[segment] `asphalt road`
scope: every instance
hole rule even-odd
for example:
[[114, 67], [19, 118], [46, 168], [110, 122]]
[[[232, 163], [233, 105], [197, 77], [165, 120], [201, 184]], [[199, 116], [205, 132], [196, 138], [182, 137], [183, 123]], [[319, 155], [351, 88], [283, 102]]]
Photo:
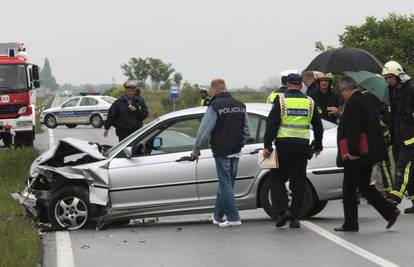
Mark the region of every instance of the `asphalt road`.
[[[390, 266], [414, 266], [414, 254], [412, 250], [414, 243], [414, 216], [402, 214], [394, 227], [390, 230], [385, 230], [386, 222], [364, 201], [359, 205], [360, 233], [334, 233], [333, 228], [342, 224], [342, 201], [331, 201], [325, 209], [316, 217], [302, 224], [301, 229], [275, 228], [274, 223], [262, 210], [245, 211], [241, 212], [243, 226], [236, 228], [221, 229], [211, 224], [209, 220], [211, 214], [159, 218], [159, 222], [132, 222], [127, 226], [110, 228], [106, 230], [81, 230], [70, 232], [68, 236], [69, 243], [62, 253], [61, 240], [55, 232], [43, 234], [43, 267], [60, 266], [210, 266], [373, 266], [377, 265]], [[107, 139], [103, 139], [103, 130], [84, 126], [69, 130], [63, 126], [53, 130], [56, 141], [67, 136], [111, 144], [115, 144], [117, 140], [112, 131]], [[37, 136], [35, 146], [42, 151], [48, 148], [49, 133], [47, 129], [43, 134]], [[410, 202], [404, 201], [400, 208], [408, 207]], [[73, 259], [70, 263], [69, 258]]]

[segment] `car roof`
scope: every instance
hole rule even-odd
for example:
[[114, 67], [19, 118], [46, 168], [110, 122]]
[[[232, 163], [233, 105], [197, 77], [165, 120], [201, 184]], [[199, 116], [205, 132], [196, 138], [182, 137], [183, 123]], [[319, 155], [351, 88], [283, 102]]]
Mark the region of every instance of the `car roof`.
[[[205, 107], [197, 107], [184, 109], [166, 114], [160, 117], [161, 121], [162, 120], [172, 119], [177, 117], [194, 115], [199, 114], [203, 114], [207, 111], [207, 107], [203, 106]], [[246, 103], [247, 112], [256, 114], [261, 115], [267, 117], [272, 107], [272, 104], [258, 103]]]

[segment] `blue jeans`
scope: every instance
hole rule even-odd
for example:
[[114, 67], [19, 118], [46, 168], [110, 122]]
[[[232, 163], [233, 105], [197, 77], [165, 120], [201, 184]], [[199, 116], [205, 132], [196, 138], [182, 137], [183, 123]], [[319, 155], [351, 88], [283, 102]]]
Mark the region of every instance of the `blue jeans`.
[[214, 213], [214, 218], [219, 221], [226, 215], [228, 221], [239, 221], [240, 219], [239, 213], [237, 208], [236, 201], [234, 195], [234, 186], [236, 178], [239, 158], [215, 157], [215, 160], [219, 184], [215, 206]]

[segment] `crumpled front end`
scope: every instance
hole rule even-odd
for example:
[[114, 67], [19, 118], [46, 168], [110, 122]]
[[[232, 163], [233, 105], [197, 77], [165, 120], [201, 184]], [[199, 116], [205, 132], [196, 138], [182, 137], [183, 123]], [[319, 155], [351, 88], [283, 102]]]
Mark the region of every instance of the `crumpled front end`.
[[61, 139], [55, 147], [47, 151], [34, 160], [30, 168], [27, 187], [22, 193], [13, 193], [12, 197], [28, 210], [33, 216], [43, 222], [47, 222], [47, 210], [49, 206], [49, 201], [53, 193], [65, 186], [72, 185], [81, 186], [88, 189], [90, 203], [103, 206], [108, 205], [109, 196], [108, 189], [109, 191], [108, 163], [103, 153], [106, 148], [94, 143], [72, 138]]

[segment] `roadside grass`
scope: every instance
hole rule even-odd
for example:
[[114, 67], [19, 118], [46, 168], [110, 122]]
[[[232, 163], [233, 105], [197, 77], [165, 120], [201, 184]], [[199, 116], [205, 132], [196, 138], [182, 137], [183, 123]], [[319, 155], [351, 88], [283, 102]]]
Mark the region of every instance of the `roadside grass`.
[[14, 192], [19, 192], [23, 190], [25, 186], [26, 178], [31, 162], [38, 156], [38, 152], [32, 148], [24, 148], [20, 149], [4, 151], [0, 151], [0, 267], [25, 266], [36, 266], [41, 253], [41, 244], [37, 233], [37, 229], [32, 220], [24, 216], [25, 211], [18, 202], [13, 199], [10, 194]]
[[50, 107], [53, 102], [54, 98], [54, 96], [50, 95], [45, 95], [47, 96], [37, 97], [36, 102], [36, 109], [35, 120], [36, 118], [35, 132], [36, 134], [41, 133], [45, 132], [44, 131], [41, 126], [42, 126], [40, 122], [40, 116], [41, 112]]

